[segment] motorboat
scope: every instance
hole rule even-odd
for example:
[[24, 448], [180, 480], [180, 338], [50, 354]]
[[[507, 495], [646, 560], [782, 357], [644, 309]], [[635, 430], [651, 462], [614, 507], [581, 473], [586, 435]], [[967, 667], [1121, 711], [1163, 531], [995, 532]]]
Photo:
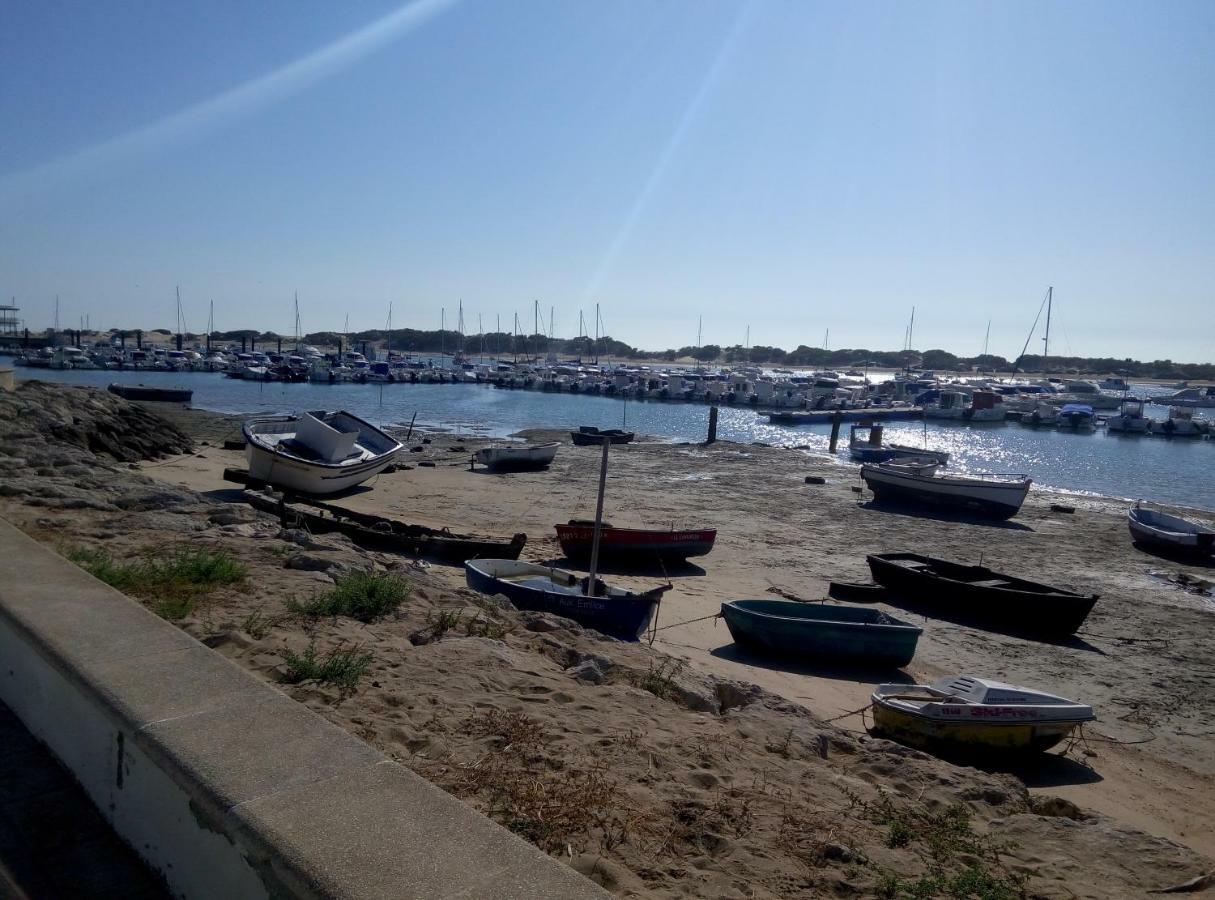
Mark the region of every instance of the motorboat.
[[995, 518], [1010, 518], [1018, 513], [1030, 489], [1032, 478], [1023, 474], [973, 473], [961, 475], [948, 475], [940, 473], [922, 474], [883, 464], [861, 466], [861, 477], [872, 492], [876, 503], [889, 502], [948, 508]]
[[585, 626], [622, 640], [638, 640], [650, 625], [662, 594], [669, 589], [669, 585], [644, 592], [635, 592], [609, 586], [594, 576], [581, 577], [565, 570], [515, 560], [479, 559], [465, 562], [466, 581], [469, 587], [482, 593], [503, 595], [519, 609], [546, 612], [572, 619]]
[[938, 465], [946, 465], [949, 458], [948, 452], [931, 450], [904, 445], [883, 443], [883, 427], [879, 424], [858, 424], [850, 427], [849, 442], [849, 452], [853, 459], [862, 462], [886, 463], [911, 459], [920, 460], [932, 460]]
[[1163, 420], [1151, 422], [1150, 433], [1157, 436], [1172, 437], [1199, 437], [1208, 432], [1208, 424], [1201, 420], [1195, 420], [1192, 408], [1174, 406], [1170, 408], [1168, 417]]
[[530, 446], [506, 446], [482, 448], [474, 452], [473, 461], [493, 470], [530, 470], [547, 468], [552, 462], [560, 445], [556, 441]]
[[944, 678], [929, 685], [879, 684], [872, 694], [875, 733], [918, 748], [936, 752], [965, 755], [1020, 754], [1046, 751], [1068, 737], [1077, 727], [1096, 718], [1091, 706], [1038, 690], [965, 674]]
[[1105, 423], [1109, 432], [1129, 434], [1147, 434], [1153, 421], [1144, 416], [1144, 401], [1137, 399], [1128, 399], [1123, 401], [1119, 413], [1108, 417]]
[[969, 407], [970, 399], [968, 395], [962, 392], [942, 390], [935, 404], [924, 404], [923, 413], [925, 419], [942, 420], [963, 420]]
[[1191, 388], [1186, 387], [1169, 396], [1153, 398], [1153, 402], [1177, 407], [1192, 408], [1206, 408], [1215, 407], [1215, 385]]
[[1133, 542], [1168, 552], [1206, 557], [1215, 552], [1215, 529], [1200, 523], [1178, 516], [1146, 508], [1138, 504], [1128, 511], [1128, 526]]
[[1053, 427], [1058, 424], [1059, 418], [1058, 407], [1046, 402], [1036, 402], [1033, 410], [1022, 415], [1019, 423], [1032, 427]]
[[922, 629], [897, 619], [875, 608], [771, 599], [729, 601], [722, 604], [721, 614], [736, 644], [755, 652], [794, 658], [804, 662], [829, 660], [863, 666], [905, 666], [912, 660]]
[[[600, 554], [602, 558], [633, 562], [639, 565], [646, 565], [661, 559], [679, 560], [706, 555], [712, 550], [717, 534], [716, 529], [652, 529], [616, 527], [605, 522], [600, 525]], [[595, 528], [595, 521], [575, 519], [555, 527], [562, 550], [571, 559], [589, 559], [593, 545]]]
[[1066, 403], [1058, 411], [1056, 427], [1062, 430], [1068, 430], [1080, 432], [1092, 431], [1095, 427], [1095, 419], [1093, 407], [1086, 403]]
[[899, 552], [869, 555], [866, 560], [875, 581], [913, 608], [940, 612], [953, 617], [996, 624], [1016, 632], [1064, 636], [1072, 634], [1080, 627], [1098, 600], [1097, 594], [1083, 594], [999, 573], [983, 566], [958, 563], [914, 553]]
[[304, 494], [319, 495], [334, 494], [358, 485], [381, 472], [391, 463], [402, 446], [400, 442], [364, 420], [344, 411], [330, 412], [303, 412], [297, 416], [279, 416], [251, 419], [243, 425], [250, 479]]

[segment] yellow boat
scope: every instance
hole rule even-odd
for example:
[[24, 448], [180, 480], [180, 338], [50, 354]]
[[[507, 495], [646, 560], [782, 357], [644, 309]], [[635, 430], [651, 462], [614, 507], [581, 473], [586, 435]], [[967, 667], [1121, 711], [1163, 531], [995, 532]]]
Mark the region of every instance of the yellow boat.
[[1096, 718], [1092, 708], [1068, 699], [1030, 689], [968, 675], [958, 675], [926, 685], [880, 684], [872, 694], [875, 733], [921, 749], [966, 755], [1009, 754], [1044, 751], [1064, 740], [1078, 725]]

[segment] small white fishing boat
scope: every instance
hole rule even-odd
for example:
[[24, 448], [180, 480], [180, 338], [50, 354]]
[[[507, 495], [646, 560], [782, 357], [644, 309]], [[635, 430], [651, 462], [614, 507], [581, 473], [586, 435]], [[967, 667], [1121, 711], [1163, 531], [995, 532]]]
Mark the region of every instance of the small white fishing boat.
[[977, 473], [963, 475], [947, 475], [939, 473], [922, 473], [886, 464], [866, 465], [861, 467], [861, 477], [872, 492], [876, 503], [890, 502], [951, 508], [995, 518], [1010, 518], [1019, 512], [1033, 481], [1026, 475]]
[[1123, 401], [1119, 414], [1108, 417], [1107, 422], [1107, 431], [1112, 432], [1130, 434], [1146, 434], [1153, 421], [1143, 415], [1144, 401], [1137, 399], [1128, 399]]
[[1032, 427], [1053, 427], [1059, 423], [1058, 407], [1045, 402], [1037, 402], [1034, 409], [1028, 413], [1024, 413], [1020, 420], [1020, 424]]
[[321, 495], [333, 494], [358, 485], [384, 470], [402, 447], [401, 443], [369, 423], [345, 411], [332, 412], [305, 412], [298, 416], [281, 416], [252, 419], [243, 424], [250, 478], [304, 494]]
[[1170, 407], [1168, 418], [1160, 421], [1153, 421], [1150, 427], [1150, 433], [1157, 436], [1174, 437], [1199, 437], [1207, 432], [1207, 423], [1201, 420], [1195, 420], [1192, 408], [1177, 407]]
[[872, 694], [875, 732], [910, 745], [930, 750], [975, 755], [1038, 752], [1054, 746], [1067, 737], [1079, 724], [1096, 719], [1090, 706], [1048, 693], [969, 675], [959, 675], [939, 680], [930, 685], [880, 684]]
[[1133, 542], [1172, 552], [1208, 556], [1215, 552], [1215, 530], [1195, 521], [1143, 507], [1138, 504], [1128, 511], [1128, 526]]
[[542, 444], [522, 447], [503, 446], [483, 448], [474, 452], [473, 461], [484, 465], [491, 469], [500, 470], [523, 470], [544, 468], [551, 464], [560, 446], [559, 442], [550, 442]]

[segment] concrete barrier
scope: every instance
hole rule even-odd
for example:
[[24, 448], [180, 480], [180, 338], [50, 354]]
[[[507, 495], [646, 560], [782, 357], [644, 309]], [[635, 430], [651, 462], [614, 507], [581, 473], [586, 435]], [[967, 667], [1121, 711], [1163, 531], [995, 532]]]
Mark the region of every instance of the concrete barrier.
[[596, 885], [319, 716], [0, 520], [0, 697], [69, 769], [113, 827], [182, 897], [277, 898], [578, 898], [609, 896]]

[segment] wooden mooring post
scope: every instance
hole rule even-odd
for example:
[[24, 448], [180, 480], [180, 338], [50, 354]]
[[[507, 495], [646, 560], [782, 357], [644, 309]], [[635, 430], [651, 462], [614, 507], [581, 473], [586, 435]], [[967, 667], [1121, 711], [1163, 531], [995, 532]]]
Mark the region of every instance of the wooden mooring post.
[[842, 421], [842, 411], [836, 410], [832, 417], [831, 431], [829, 445], [829, 453], [834, 455], [836, 452], [840, 429]]
[[706, 444], [713, 444], [716, 440], [719, 411], [719, 407], [715, 405], [710, 408], [708, 430]]

